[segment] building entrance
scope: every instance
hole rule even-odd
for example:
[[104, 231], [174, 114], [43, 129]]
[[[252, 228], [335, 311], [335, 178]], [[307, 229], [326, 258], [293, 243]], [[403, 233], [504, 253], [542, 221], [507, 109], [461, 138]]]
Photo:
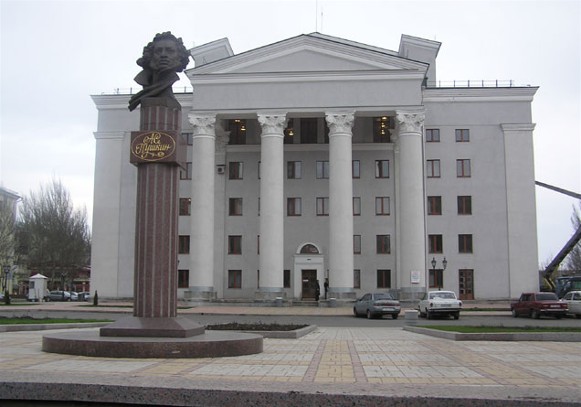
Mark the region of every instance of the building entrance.
[[302, 293], [301, 300], [306, 301], [314, 301], [316, 292], [317, 270], [315, 269], [303, 269], [301, 273], [302, 275]]

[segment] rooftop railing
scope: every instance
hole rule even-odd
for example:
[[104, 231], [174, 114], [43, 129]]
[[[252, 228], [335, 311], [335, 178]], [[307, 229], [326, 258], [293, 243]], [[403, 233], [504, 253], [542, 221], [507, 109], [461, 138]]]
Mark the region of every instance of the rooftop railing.
[[[500, 88], [523, 87], [531, 87], [531, 84], [518, 84], [513, 80], [452, 80], [448, 81], [428, 81], [423, 83], [426, 88]], [[101, 95], [132, 95], [142, 90], [141, 89], [131, 87], [129, 88], [115, 88], [111, 93], [107, 92], [102, 92]], [[191, 86], [174, 86], [173, 89], [174, 93], [192, 93], [193, 89]]]

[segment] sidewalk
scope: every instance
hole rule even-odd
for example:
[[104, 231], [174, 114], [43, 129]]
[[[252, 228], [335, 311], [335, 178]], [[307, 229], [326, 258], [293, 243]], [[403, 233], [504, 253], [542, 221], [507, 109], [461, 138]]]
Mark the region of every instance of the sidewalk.
[[[42, 336], [53, 331], [0, 333], [0, 401], [24, 397], [48, 400], [69, 400], [111, 403], [136, 403], [142, 405], [241, 406], [398, 406], [581, 406], [581, 342], [458, 342], [412, 333], [399, 328], [343, 328], [320, 327], [300, 339], [264, 339], [264, 352], [255, 355], [209, 359], [127, 359], [93, 358], [45, 353], [41, 351]], [[265, 307], [198, 307], [182, 312], [295, 312], [329, 312], [350, 314], [351, 308]], [[47, 303], [43, 308], [88, 309], [75, 304]], [[124, 312], [130, 312], [130, 308], [117, 307]]]

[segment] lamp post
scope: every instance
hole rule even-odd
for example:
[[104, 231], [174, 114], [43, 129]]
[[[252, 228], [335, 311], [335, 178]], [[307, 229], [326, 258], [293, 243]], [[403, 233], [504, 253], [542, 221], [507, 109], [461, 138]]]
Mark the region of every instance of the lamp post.
[[445, 256], [442, 261], [442, 273], [441, 278], [437, 278], [436, 274], [436, 270], [437, 262], [434, 256], [431, 262], [433, 273], [434, 279], [438, 279], [438, 289], [441, 290], [442, 288], [443, 277], [443, 273], [445, 270], [447, 266], [448, 262]]

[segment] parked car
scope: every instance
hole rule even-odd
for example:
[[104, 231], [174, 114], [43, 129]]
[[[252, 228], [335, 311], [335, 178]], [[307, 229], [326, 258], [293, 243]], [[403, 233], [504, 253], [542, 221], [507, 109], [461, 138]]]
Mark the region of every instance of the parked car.
[[400, 302], [388, 293], [365, 293], [363, 296], [356, 300], [353, 310], [355, 317], [366, 315], [369, 319], [376, 317], [381, 317], [384, 315], [391, 315], [392, 319], [397, 319], [401, 310]]
[[78, 300], [81, 301], [89, 301], [91, 300], [91, 296], [90, 292], [82, 292], [78, 293]]
[[78, 301], [79, 299], [79, 297], [77, 292], [70, 292], [71, 301]]
[[431, 319], [435, 316], [452, 316], [455, 320], [459, 319], [462, 303], [456, 296], [455, 292], [439, 290], [437, 291], [428, 291], [418, 305], [418, 310], [421, 317], [426, 317], [427, 319]]
[[45, 299], [47, 301], [71, 301], [71, 296], [70, 292], [66, 291], [56, 290], [58, 291], [50, 291]]
[[543, 315], [552, 316], [559, 319], [566, 315], [567, 311], [567, 303], [559, 300], [555, 293], [545, 292], [528, 292], [526, 293], [522, 293], [519, 300], [511, 303], [511, 310], [513, 317], [526, 316], [537, 319]]
[[566, 303], [568, 308], [567, 314], [574, 315], [577, 319], [581, 318], [581, 291], [570, 291], [560, 300]]

